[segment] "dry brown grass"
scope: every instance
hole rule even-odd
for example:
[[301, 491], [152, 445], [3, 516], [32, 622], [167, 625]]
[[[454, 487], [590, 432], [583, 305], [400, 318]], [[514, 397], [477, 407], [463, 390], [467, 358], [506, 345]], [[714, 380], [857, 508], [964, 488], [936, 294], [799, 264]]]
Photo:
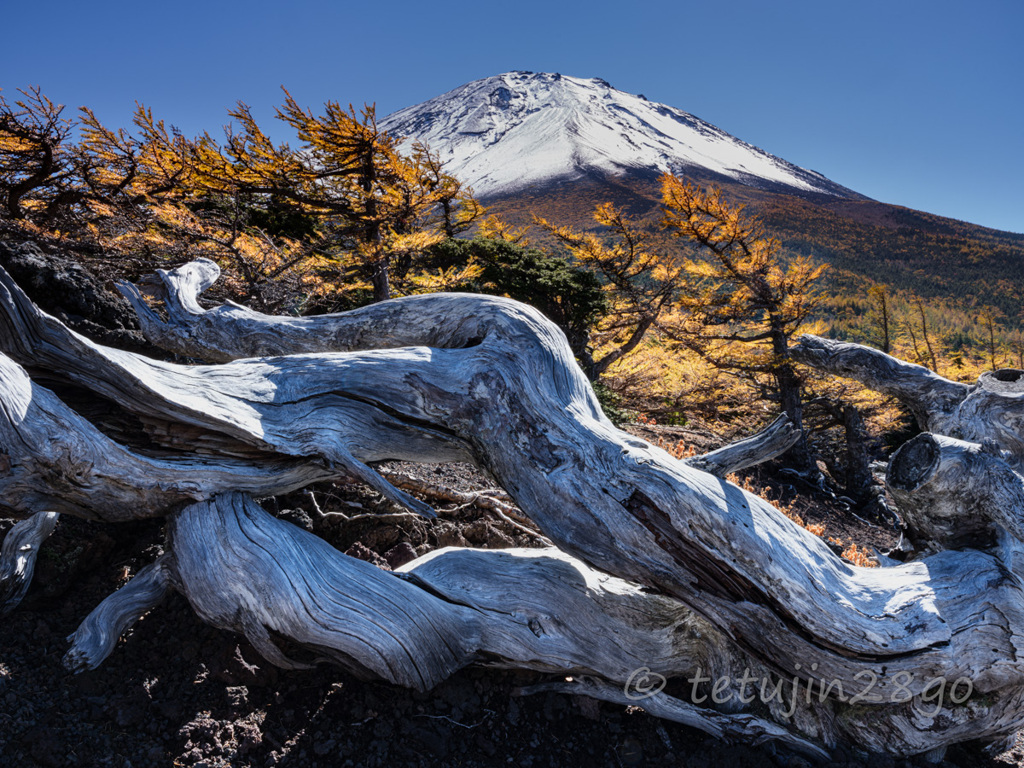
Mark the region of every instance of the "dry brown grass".
[[661, 448], [677, 459], [683, 460], [695, 456], [699, 453], [694, 446], [687, 444], [684, 440], [680, 439], [673, 445], [669, 445], [662, 436], [658, 436], [657, 447]]

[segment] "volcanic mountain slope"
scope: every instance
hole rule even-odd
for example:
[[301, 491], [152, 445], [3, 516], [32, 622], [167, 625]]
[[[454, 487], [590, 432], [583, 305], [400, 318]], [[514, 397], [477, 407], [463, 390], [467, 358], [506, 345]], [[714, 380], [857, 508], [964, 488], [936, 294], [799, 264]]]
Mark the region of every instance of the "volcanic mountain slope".
[[548, 73], [511, 72], [469, 83], [426, 102], [396, 112], [384, 119], [381, 126], [393, 134], [420, 140], [439, 153], [451, 173], [473, 188], [482, 199], [503, 197], [549, 183], [637, 172], [669, 172], [712, 180], [735, 181], [754, 188], [853, 199], [862, 197], [815, 172], [803, 169], [753, 146], [684, 111], [620, 91], [600, 79], [583, 79]]
[[[831, 292], [862, 296], [872, 284], [887, 285], [892, 293], [905, 292], [907, 301], [923, 300], [927, 306], [954, 308], [974, 317], [987, 306], [1008, 328], [1024, 328], [1024, 235], [1005, 232], [873, 200], [772, 193], [736, 183], [716, 182], [730, 201], [747, 205], [763, 222], [768, 233], [780, 240], [785, 250], [831, 264], [825, 278]], [[610, 201], [633, 216], [657, 220], [661, 209], [657, 174], [633, 172], [620, 175], [549, 183], [489, 201], [490, 211], [513, 225], [529, 225], [535, 216], [582, 229], [596, 229], [592, 213], [597, 204]], [[552, 246], [541, 233], [533, 232], [534, 239]]]
[[529, 224], [535, 216], [582, 228], [594, 228], [592, 213], [596, 204], [611, 200], [633, 216], [657, 217], [659, 198], [658, 176], [667, 171], [699, 183], [719, 185], [730, 200], [749, 205], [787, 249], [832, 263], [831, 275], [844, 292], [862, 293], [870, 283], [882, 283], [915, 297], [975, 313], [982, 307], [993, 307], [1009, 326], [1024, 327], [1024, 237], [869, 199], [822, 176], [764, 152], [683, 111], [616, 90], [603, 80], [524, 72], [512, 72], [472, 82], [426, 102], [395, 112], [380, 123], [389, 132], [428, 144], [447, 164], [447, 170], [469, 184], [494, 213], [513, 224]]

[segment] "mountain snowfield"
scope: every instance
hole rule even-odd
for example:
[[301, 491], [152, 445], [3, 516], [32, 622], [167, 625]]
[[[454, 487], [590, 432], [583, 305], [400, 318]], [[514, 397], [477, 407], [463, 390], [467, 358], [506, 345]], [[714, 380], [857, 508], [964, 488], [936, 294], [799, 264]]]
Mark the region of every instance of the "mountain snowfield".
[[426, 143], [446, 164], [446, 170], [470, 186], [481, 199], [502, 196], [536, 185], [600, 174], [616, 175], [637, 170], [686, 174], [702, 171], [758, 188], [864, 199], [859, 195], [810, 170], [803, 169], [747, 143], [686, 112], [615, 89], [602, 79], [584, 79], [549, 73], [510, 72], [469, 83], [420, 104], [397, 111], [383, 119], [380, 125], [391, 134]]

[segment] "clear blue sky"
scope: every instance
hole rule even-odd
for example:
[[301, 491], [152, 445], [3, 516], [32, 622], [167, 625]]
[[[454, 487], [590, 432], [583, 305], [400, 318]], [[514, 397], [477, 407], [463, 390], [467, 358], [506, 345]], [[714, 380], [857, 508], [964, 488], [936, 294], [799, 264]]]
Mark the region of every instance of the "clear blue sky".
[[353, 3], [304, 0], [277, 4], [184, 0], [167, 3], [54, 1], [10, 3], [3, 9], [0, 85], [8, 99], [19, 86], [40, 85], [51, 98], [72, 107], [88, 104], [107, 125], [127, 124], [136, 99], [188, 134], [220, 131], [226, 108], [243, 99], [267, 122], [286, 85], [303, 105], [375, 102], [381, 115], [434, 96], [470, 80], [517, 69], [606, 78], [615, 87], [684, 109], [755, 145], [874, 198], [1006, 230], [1024, 233], [1024, 4], [1018, 0], [869, 0], [648, 2], [626, 11], [626, 4], [545, 0]]

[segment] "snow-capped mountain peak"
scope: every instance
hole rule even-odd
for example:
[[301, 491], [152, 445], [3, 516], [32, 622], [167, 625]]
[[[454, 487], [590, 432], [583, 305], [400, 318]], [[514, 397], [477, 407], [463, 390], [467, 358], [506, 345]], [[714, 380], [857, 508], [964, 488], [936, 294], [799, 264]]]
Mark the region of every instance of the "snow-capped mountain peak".
[[511, 72], [468, 83], [440, 96], [389, 115], [380, 124], [390, 133], [427, 143], [447, 163], [446, 168], [484, 198], [512, 193], [533, 185], [599, 173], [615, 175], [632, 170], [684, 173], [700, 170], [755, 187], [788, 188], [796, 192], [860, 197], [816, 172], [803, 169], [744, 142], [686, 112], [618, 90], [602, 79], [584, 79], [549, 73]]

